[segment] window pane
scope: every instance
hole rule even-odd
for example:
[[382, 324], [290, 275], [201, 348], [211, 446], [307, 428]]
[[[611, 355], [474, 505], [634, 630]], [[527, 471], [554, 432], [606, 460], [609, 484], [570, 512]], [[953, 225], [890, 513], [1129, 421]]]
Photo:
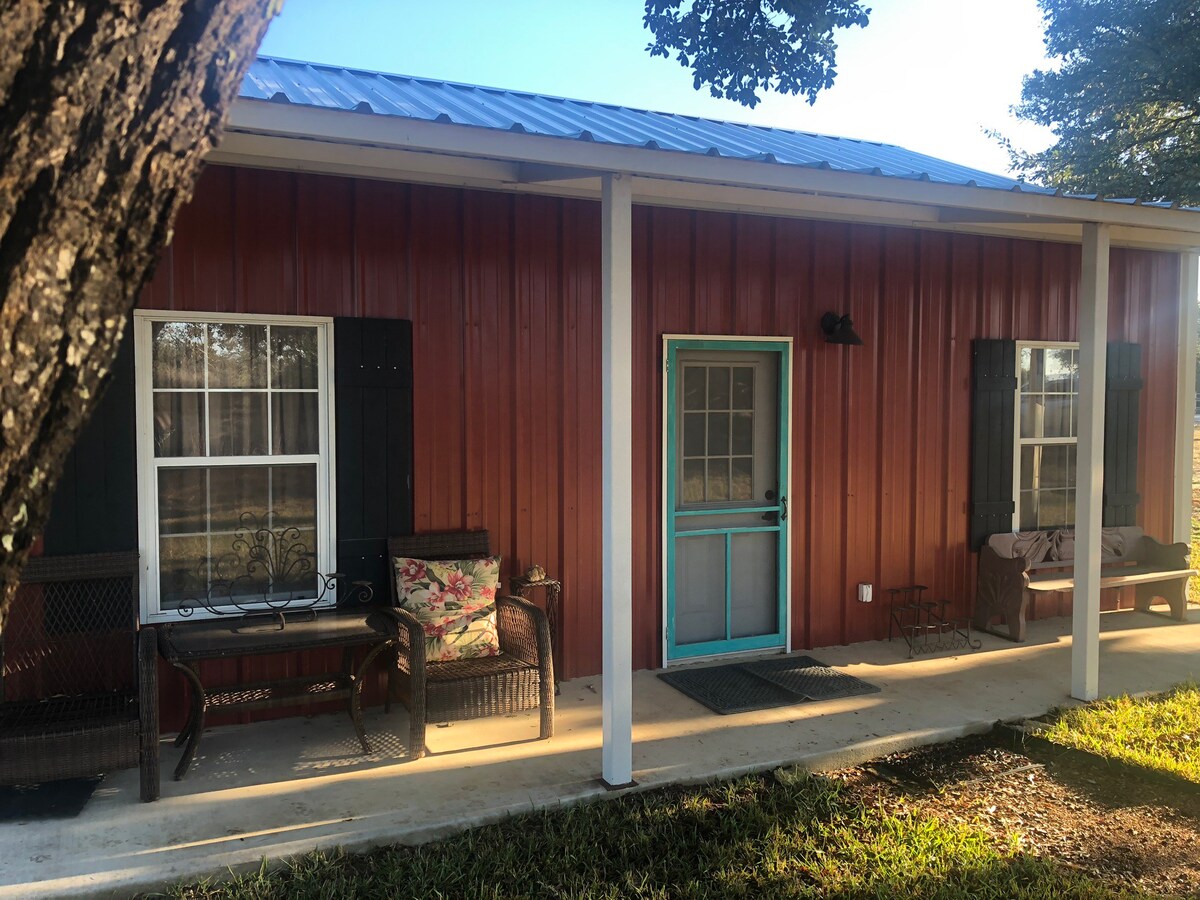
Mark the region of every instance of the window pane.
[[263, 455], [267, 454], [267, 396], [265, 392], [249, 393], [209, 393], [210, 456]]
[[1019, 530], [1023, 531], [1036, 530], [1038, 526], [1038, 494], [1034, 492], [1022, 492], [1020, 496], [1019, 523]]
[[1043, 489], [1048, 488], [1064, 488], [1071, 485], [1071, 455], [1072, 447], [1059, 445], [1040, 447], [1041, 460], [1038, 469], [1038, 487]]
[[732, 428], [732, 453], [738, 455], [753, 455], [753, 413], [733, 413]]
[[689, 457], [704, 456], [706, 443], [705, 431], [706, 425], [706, 415], [702, 413], [685, 413], [684, 419], [683, 454]]
[[709, 460], [707, 471], [707, 501], [725, 501], [730, 499], [729, 492], [729, 460], [727, 459]]
[[153, 399], [155, 456], [160, 457], [205, 456], [204, 394], [200, 392], [170, 392], [166, 393], [155, 393]]
[[1044, 389], [1043, 360], [1044, 349], [1026, 347], [1021, 349], [1019, 383], [1021, 392], [1040, 392]]
[[708, 456], [723, 455], [728, 456], [730, 441], [730, 413], [708, 413]]
[[310, 530], [316, 526], [316, 465], [270, 466], [272, 493], [272, 510], [275, 527], [293, 527]]
[[318, 353], [317, 330], [312, 327], [276, 326], [271, 327], [272, 387], [293, 389], [302, 388], [314, 389], [318, 387]]
[[730, 369], [726, 367], [718, 367], [714, 366], [709, 368], [708, 405], [709, 410], [730, 410]]
[[1039, 506], [1038, 519], [1040, 529], [1061, 527], [1069, 524], [1066, 514], [1066, 491], [1053, 490], [1039, 492]]
[[695, 460], [685, 460], [683, 464], [683, 478], [680, 493], [682, 503], [697, 503], [705, 501], [705, 462], [702, 458]]
[[1020, 396], [1020, 438], [1034, 438], [1043, 436], [1042, 431], [1044, 415], [1044, 398], [1040, 395]]
[[733, 370], [733, 409], [752, 409], [754, 392], [754, 369], [750, 367], [738, 367]]
[[315, 549], [316, 545], [316, 531], [309, 529], [287, 530], [283, 535], [287, 564], [276, 573], [271, 584], [271, 599], [289, 599], [310, 598], [314, 596], [318, 588], [316, 575], [317, 571]]
[[158, 469], [158, 510], [160, 535], [205, 533], [208, 527], [207, 516], [207, 468], [175, 468]]
[[[267, 520], [269, 510], [269, 469], [264, 466], [221, 466], [209, 468], [211, 515], [211, 528], [213, 532], [231, 534], [241, 528], [245, 517], [251, 517], [256, 520]], [[232, 538], [228, 536], [219, 539], [224, 553]]]
[[684, 370], [684, 408], [691, 410], [704, 410], [706, 402], [706, 371], [703, 367], [693, 366], [686, 366]]
[[1078, 374], [1076, 360], [1076, 350], [1065, 348], [1053, 348], [1045, 350], [1045, 391], [1050, 392], [1078, 392]]
[[1030, 491], [1037, 488], [1037, 469], [1039, 448], [1034, 446], [1022, 446], [1020, 449], [1021, 457], [1019, 490], [1024, 491]]
[[1072, 408], [1074, 404], [1074, 395], [1045, 395], [1044, 400], [1043, 425], [1043, 437], [1073, 437]]
[[205, 325], [197, 323], [167, 322], [153, 322], [152, 327], [152, 379], [154, 388], [204, 388], [204, 347]]
[[319, 452], [318, 393], [272, 393], [272, 431], [273, 453], [286, 455], [293, 454], [314, 454]]
[[177, 609], [186, 599], [195, 602], [205, 598], [208, 586], [208, 537], [203, 535], [184, 537], [162, 536], [159, 541], [159, 562], [160, 609]]
[[263, 388], [267, 387], [266, 356], [266, 327], [261, 325], [246, 325], [221, 323], [208, 325], [208, 388]]
[[749, 458], [733, 458], [732, 465], [731, 500], [749, 500], [753, 498], [753, 460]]

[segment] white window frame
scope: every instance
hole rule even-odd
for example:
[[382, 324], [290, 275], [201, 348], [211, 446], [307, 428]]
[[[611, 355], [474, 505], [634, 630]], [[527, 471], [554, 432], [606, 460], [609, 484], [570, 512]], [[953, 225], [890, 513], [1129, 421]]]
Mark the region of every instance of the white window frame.
[[[1020, 384], [1021, 356], [1023, 349], [1067, 349], [1079, 351], [1080, 347], [1079, 342], [1045, 341], [1018, 341], [1016, 343], [1015, 368], [1017, 384], [1015, 391], [1014, 410], [1013, 494], [1014, 506], [1012, 529], [1014, 533], [1020, 531], [1021, 511], [1021, 482], [1020, 484], [1022, 447], [1028, 445], [1032, 446], [1065, 445], [1078, 447], [1078, 436], [1067, 438], [1036, 438], [1022, 439], [1021, 434], [1021, 391]], [[1076, 483], [1072, 485], [1072, 489], [1077, 490], [1078, 460], [1076, 470]], [[1074, 527], [1072, 523], [1064, 527]]]
[[[135, 310], [134, 316], [135, 390], [138, 504], [138, 534], [140, 555], [141, 615], [143, 623], [177, 621], [185, 617], [177, 610], [159, 608], [157, 471], [160, 466], [195, 465], [192, 457], [184, 464], [169, 458], [157, 459], [154, 454], [152, 368], [152, 325], [156, 322], [217, 323], [267, 325], [308, 325], [318, 327], [318, 419], [319, 437], [318, 452], [311, 461], [316, 463], [316, 540], [317, 572], [334, 573], [336, 564], [335, 473], [334, 408], [334, 333], [332, 317], [216, 313], [161, 310]], [[211, 456], [212, 465], [267, 465], [271, 456]], [[211, 618], [217, 615], [198, 607], [187, 619]], [[336, 605], [336, 595], [321, 599], [319, 606]]]

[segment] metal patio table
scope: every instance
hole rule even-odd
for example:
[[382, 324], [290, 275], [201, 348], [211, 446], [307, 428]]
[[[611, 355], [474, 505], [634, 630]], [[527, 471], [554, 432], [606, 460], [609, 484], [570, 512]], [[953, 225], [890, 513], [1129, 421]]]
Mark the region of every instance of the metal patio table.
[[[183, 778], [197, 753], [208, 713], [285, 707], [311, 703], [344, 700], [364, 753], [372, 752], [362, 722], [361, 697], [364, 675], [375, 658], [398, 642], [398, 623], [388, 610], [377, 607], [310, 609], [266, 617], [242, 617], [173, 622], [158, 627], [159, 654], [184, 675], [192, 688], [188, 721], [175, 740], [175, 747], [188, 743], [174, 774], [175, 781]], [[274, 680], [207, 688], [200, 678], [199, 665], [203, 661], [343, 647], [342, 670]], [[355, 648], [367, 647], [362, 663], [354, 667]]]

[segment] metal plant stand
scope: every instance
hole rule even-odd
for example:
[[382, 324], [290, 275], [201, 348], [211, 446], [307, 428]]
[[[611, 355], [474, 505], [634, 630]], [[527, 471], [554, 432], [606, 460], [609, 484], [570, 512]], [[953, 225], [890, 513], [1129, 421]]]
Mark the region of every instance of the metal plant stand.
[[511, 590], [518, 596], [528, 600], [528, 591], [533, 588], [542, 588], [546, 589], [545, 610], [552, 641], [552, 653], [554, 657], [555, 694], [560, 695], [559, 680], [559, 672], [561, 672], [561, 636], [558, 628], [562, 586], [561, 581], [547, 578], [533, 579], [526, 576], [517, 576], [510, 579]]
[[911, 585], [889, 589], [890, 603], [889, 642], [898, 634], [907, 642], [909, 660], [918, 655], [969, 649], [976, 650], [983, 644], [971, 636], [971, 623], [969, 618], [952, 618], [947, 615], [949, 600], [929, 601], [923, 599], [923, 592], [929, 589], [923, 585]]
[[[178, 613], [186, 618], [201, 610], [212, 616], [237, 615], [242, 622], [236, 627], [261, 628], [264, 617], [282, 631], [288, 623], [287, 614], [303, 613], [310, 622], [319, 608], [328, 608], [335, 599], [339, 605], [355, 602], [366, 605], [373, 599], [373, 587], [369, 581], [355, 581], [342, 588], [342, 594], [338, 596], [338, 584], [346, 578], [340, 573], [321, 573], [316, 570], [314, 552], [300, 540], [301, 531], [294, 527], [271, 528], [252, 512], [242, 512], [228, 553], [200, 560], [197, 569], [198, 580], [208, 583], [204, 596], [187, 598], [178, 606]], [[311, 597], [274, 594], [286, 586], [296, 587], [307, 583], [315, 586]]]

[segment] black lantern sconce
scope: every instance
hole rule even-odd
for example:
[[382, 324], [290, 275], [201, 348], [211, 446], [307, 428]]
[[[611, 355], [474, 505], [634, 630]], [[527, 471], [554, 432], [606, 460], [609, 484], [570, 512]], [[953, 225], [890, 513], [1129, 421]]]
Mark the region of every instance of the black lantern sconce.
[[863, 341], [852, 328], [852, 321], [849, 315], [838, 316], [835, 312], [825, 312], [820, 321], [820, 325], [826, 343], [844, 345], [862, 345]]

